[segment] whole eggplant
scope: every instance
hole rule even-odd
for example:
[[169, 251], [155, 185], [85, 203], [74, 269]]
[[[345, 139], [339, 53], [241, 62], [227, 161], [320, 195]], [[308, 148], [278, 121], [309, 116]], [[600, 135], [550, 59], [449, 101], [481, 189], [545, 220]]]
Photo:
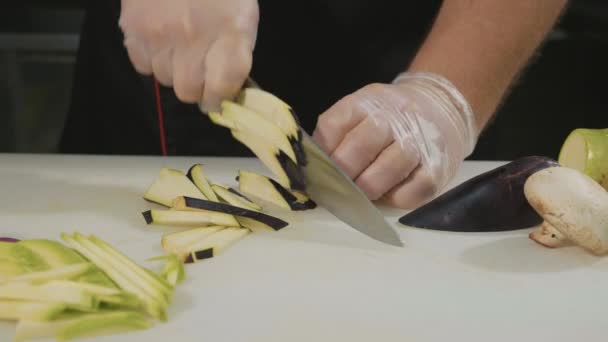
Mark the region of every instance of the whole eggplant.
[[459, 232], [484, 232], [513, 230], [529, 228], [540, 224], [544, 221], [529, 204], [524, 194], [524, 185], [528, 177], [541, 170], [549, 167], [558, 166], [558, 162], [550, 158], [541, 156], [526, 156], [476, 176], [451, 189], [424, 205], [399, 218], [400, 223], [407, 226], [435, 230]]

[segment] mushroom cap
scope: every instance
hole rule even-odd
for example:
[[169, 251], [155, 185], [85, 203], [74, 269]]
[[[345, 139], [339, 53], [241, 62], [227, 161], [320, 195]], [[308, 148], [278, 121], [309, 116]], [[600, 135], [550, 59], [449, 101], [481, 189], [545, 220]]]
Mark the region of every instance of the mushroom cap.
[[597, 182], [582, 172], [568, 167], [558, 166], [544, 169], [535, 173], [528, 178], [524, 186], [524, 193], [529, 203], [543, 219], [573, 242], [578, 245], [595, 254], [603, 254], [608, 252], [608, 192], [601, 187]]

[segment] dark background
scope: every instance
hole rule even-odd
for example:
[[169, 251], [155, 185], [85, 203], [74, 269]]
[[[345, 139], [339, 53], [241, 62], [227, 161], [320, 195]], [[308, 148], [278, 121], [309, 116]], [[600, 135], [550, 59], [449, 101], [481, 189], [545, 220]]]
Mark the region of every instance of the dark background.
[[[556, 157], [563, 140], [570, 131], [578, 127], [608, 128], [608, 31], [608, 0], [573, 0], [567, 12], [513, 88], [497, 114], [493, 123], [483, 134], [472, 159], [507, 160], [525, 155], [536, 154]], [[0, 10], [0, 104], [0, 152], [55, 153], [68, 106], [79, 31], [83, 16], [83, 1], [22, 1]]]

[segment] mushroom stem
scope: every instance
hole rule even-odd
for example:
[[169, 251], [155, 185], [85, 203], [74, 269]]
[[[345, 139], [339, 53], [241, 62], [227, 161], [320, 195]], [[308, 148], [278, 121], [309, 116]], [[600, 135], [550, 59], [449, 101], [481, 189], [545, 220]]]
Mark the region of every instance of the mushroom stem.
[[529, 238], [541, 245], [548, 248], [557, 248], [565, 246], [571, 245], [571, 241], [569, 241], [567, 237], [558, 230], [553, 227], [550, 223], [545, 221], [534, 230], [534, 231], [529, 234]]
[[[596, 181], [581, 171], [566, 167], [559, 166], [545, 169], [534, 174], [528, 178], [524, 187], [524, 193], [529, 203], [548, 224], [543, 228], [548, 232], [554, 230], [562, 234], [568, 240], [594, 254], [600, 255], [608, 252], [608, 192]], [[542, 240], [543, 231], [535, 233], [535, 241]], [[549, 244], [556, 242], [551, 240]]]

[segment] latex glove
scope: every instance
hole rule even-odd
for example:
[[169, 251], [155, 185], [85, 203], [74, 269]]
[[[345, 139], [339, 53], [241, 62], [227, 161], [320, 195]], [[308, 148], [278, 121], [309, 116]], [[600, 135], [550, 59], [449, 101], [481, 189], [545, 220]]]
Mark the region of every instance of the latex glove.
[[205, 110], [218, 110], [222, 100], [232, 98], [242, 86], [250, 71], [252, 63], [252, 52], [256, 41], [259, 12], [257, 0], [122, 0], [121, 16], [118, 23], [125, 36], [124, 42], [130, 59], [138, 72], [147, 75], [153, 74], [162, 85], [173, 87], [177, 97], [182, 101], [188, 103], [197, 103]]
[[463, 96], [452, 84], [437, 75], [425, 73], [412, 74], [403, 73], [391, 84], [371, 84], [342, 99], [320, 116], [313, 137], [320, 145], [356, 182], [372, 201], [384, 197], [390, 205], [401, 208], [413, 209], [427, 202], [449, 183], [465, 158], [474, 150], [478, 134], [473, 113]]

